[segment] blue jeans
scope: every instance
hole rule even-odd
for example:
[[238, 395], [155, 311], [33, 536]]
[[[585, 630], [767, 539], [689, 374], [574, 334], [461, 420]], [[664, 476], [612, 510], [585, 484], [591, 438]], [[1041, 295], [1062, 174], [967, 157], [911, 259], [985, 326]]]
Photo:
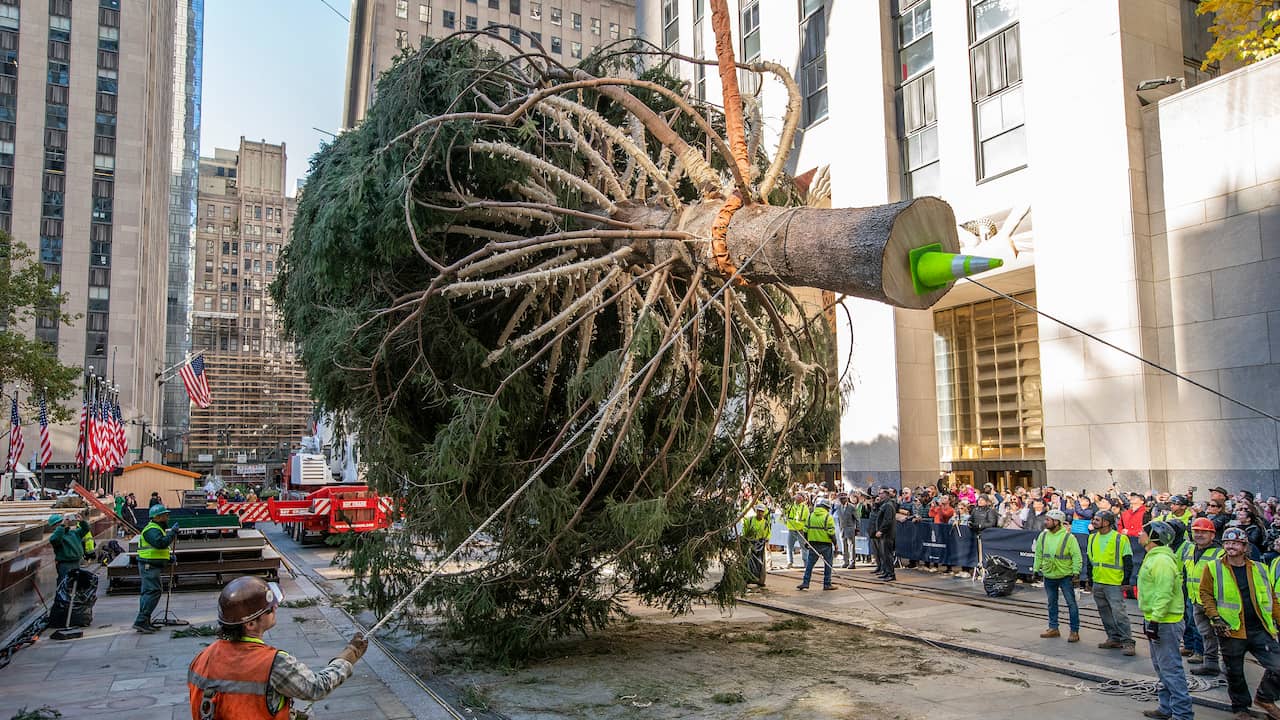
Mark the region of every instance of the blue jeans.
[[1080, 625], [1078, 605], [1071, 576], [1060, 578], [1044, 578], [1044, 584], [1048, 605], [1048, 628], [1057, 629], [1059, 625], [1059, 613], [1058, 594], [1062, 595], [1066, 602], [1069, 614], [1069, 624], [1071, 632], [1078, 632]]
[[832, 566], [834, 559], [834, 546], [830, 543], [816, 543], [811, 543], [812, 549], [806, 550], [805, 569], [801, 586], [808, 587], [810, 583], [813, 570], [820, 554], [825, 561], [823, 569], [823, 588], [831, 587]]
[[1193, 608], [1189, 599], [1185, 599], [1184, 618], [1185, 628], [1182, 639], [1183, 648], [1195, 654], [1203, 656], [1204, 650], [1204, 643], [1194, 621]]
[[1180, 653], [1180, 640], [1184, 631], [1184, 620], [1172, 623], [1158, 623], [1158, 639], [1148, 641], [1152, 663], [1160, 683], [1157, 694], [1160, 711], [1172, 716], [1173, 720], [1191, 720], [1194, 716], [1191, 697], [1188, 690], [1187, 681]]
[[805, 533], [802, 531], [792, 530], [788, 530], [788, 540], [786, 550], [787, 563], [788, 567], [793, 566], [795, 549], [798, 545], [803, 551], [805, 547]]

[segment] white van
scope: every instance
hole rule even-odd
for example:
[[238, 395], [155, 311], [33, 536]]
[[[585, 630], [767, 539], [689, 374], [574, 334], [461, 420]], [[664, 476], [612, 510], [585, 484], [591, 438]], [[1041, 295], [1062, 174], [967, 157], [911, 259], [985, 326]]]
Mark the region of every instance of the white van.
[[7, 500], [39, 499], [47, 494], [43, 490], [36, 475], [29, 470], [25, 465], [18, 463], [16, 469], [11, 472], [6, 472], [0, 475], [0, 499]]

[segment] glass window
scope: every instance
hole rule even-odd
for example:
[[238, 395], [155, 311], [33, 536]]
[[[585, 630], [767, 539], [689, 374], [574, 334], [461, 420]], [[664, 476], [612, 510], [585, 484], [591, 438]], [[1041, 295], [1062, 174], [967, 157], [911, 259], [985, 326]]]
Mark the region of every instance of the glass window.
[[590, 29], [591, 33], [597, 36], [601, 34], [601, 24], [600, 19], [596, 17], [592, 17], [590, 20]]
[[550, 22], [554, 25], [560, 26], [562, 22], [562, 10], [558, 7], [552, 7], [550, 10]]
[[971, 31], [978, 40], [971, 48], [972, 86], [975, 108], [975, 122], [979, 179], [990, 177], [1027, 165], [1024, 107], [1021, 86], [1020, 27], [1016, 22], [1017, 3], [983, 0], [973, 4]]
[[747, 62], [759, 58], [760, 50], [760, 5], [759, 0], [742, 0], [740, 13], [742, 44], [742, 56]]
[[405, 49], [409, 44], [407, 30], [396, 30], [396, 45], [398, 49]]
[[562, 54], [562, 41], [560, 37], [556, 36], [552, 36], [550, 41], [551, 43], [551, 52], [555, 54]]
[[825, 7], [821, 0], [801, 0], [801, 10], [809, 13], [803, 16], [800, 26], [801, 49], [800, 54], [800, 72], [799, 83], [804, 100], [802, 124], [806, 127], [826, 117], [827, 113], [826, 27]]
[[465, 30], [476, 30], [478, 27], [478, 19], [474, 16], [466, 16], [465, 21]]
[[424, 4], [419, 4], [419, 18], [420, 22], [429, 24], [431, 20], [431, 6]]
[[575, 13], [571, 13], [571, 26], [573, 30], [582, 31], [582, 17], [581, 13], [573, 12]]
[[522, 36], [519, 28], [511, 27], [513, 28], [509, 28], [509, 39], [512, 44], [519, 45], [521, 44]]
[[530, 5], [530, 18], [536, 20], [542, 19], [542, 3], [538, 2], [532, 2]]
[[904, 81], [932, 66], [934, 57], [932, 31], [931, 0], [925, 0], [904, 11], [898, 20], [900, 73], [899, 80]]
[[456, 24], [456, 15], [454, 11], [444, 10], [442, 13], [442, 23], [443, 27], [451, 29], [455, 28]]
[[1018, 16], [1019, 0], [973, 0], [973, 24], [974, 40], [980, 40], [1015, 21]]
[[665, 49], [674, 50], [678, 48], [679, 40], [678, 15], [678, 0], [662, 0], [663, 45]]
[[582, 43], [574, 40], [571, 44], [571, 57], [576, 58], [582, 58]]
[[520, 0], [509, 0], [509, 13], [519, 15], [521, 12], [521, 5]]
[[616, 40], [620, 38], [620, 28], [619, 24], [615, 23], [609, 23], [609, 35], [611, 39]]
[[396, 16], [402, 19], [406, 19], [408, 15], [408, 0], [396, 0]]

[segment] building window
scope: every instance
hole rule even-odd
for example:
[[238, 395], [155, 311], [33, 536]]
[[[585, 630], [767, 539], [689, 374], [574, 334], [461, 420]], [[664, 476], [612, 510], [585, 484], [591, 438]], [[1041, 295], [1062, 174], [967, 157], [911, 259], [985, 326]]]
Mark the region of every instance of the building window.
[[500, 9], [500, 0], [487, 0], [488, 8], [491, 9]]
[[975, 0], [971, 13], [971, 31], [974, 42], [970, 49], [978, 147], [977, 158], [978, 179], [992, 177], [1027, 165], [1027, 158], [1021, 76], [1020, 39], [1016, 0]]
[[466, 16], [465, 21], [465, 30], [476, 30], [478, 27], [478, 19], [474, 16]]
[[497, 36], [499, 35], [498, 23], [495, 21], [487, 21], [486, 32], [492, 35]]
[[443, 10], [442, 13], [442, 23], [443, 27], [451, 29], [455, 28], [456, 24], [456, 15], [454, 11]]
[[619, 24], [615, 23], [609, 23], [609, 35], [610, 39], [615, 40], [620, 39], [620, 28]]
[[898, 40], [900, 69], [899, 82], [904, 82], [933, 65], [933, 50], [931, 0], [924, 0], [903, 11], [898, 20]]
[[1184, 77], [1188, 88], [1216, 77], [1220, 71], [1219, 63], [1215, 62], [1204, 68], [1204, 61], [1208, 51], [1216, 41], [1209, 28], [1214, 24], [1214, 13], [1195, 14], [1200, 0], [1180, 0], [1181, 11], [1182, 48], [1184, 59]]
[[[1043, 421], [1037, 315], [1002, 298], [935, 312], [935, 357], [939, 426], [940, 459], [945, 462], [963, 460], [1019, 460], [1044, 458]], [[1035, 306], [1034, 291], [1014, 295], [1019, 300]]]
[[745, 61], [752, 61], [760, 56], [760, 31], [759, 0], [742, 0], [740, 7], [740, 15], [742, 43], [742, 56]]
[[431, 20], [431, 6], [424, 4], [419, 4], [419, 20], [423, 23], [429, 24]]
[[678, 0], [662, 0], [663, 47], [668, 50], [678, 50], [679, 39], [678, 16]]
[[560, 37], [556, 36], [552, 36], [550, 41], [551, 43], [551, 52], [555, 54], [562, 54], [562, 41]]
[[571, 51], [570, 53], [572, 58], [582, 58], [582, 43], [574, 40], [571, 44]]
[[513, 28], [509, 28], [509, 39], [512, 44], [517, 45], [521, 45], [521, 32], [519, 28], [511, 27]]
[[531, 31], [530, 34], [534, 42], [538, 45], [542, 44], [543, 37], [541, 32]]
[[581, 13], [573, 12], [575, 13], [571, 13], [571, 26], [573, 30], [580, 31], [582, 30], [582, 17]]
[[398, 49], [405, 49], [409, 44], [407, 30], [396, 30], [396, 45]]
[[800, 30], [801, 45], [800, 60], [800, 88], [804, 98], [802, 124], [807, 127], [826, 117], [828, 111], [827, 94], [826, 45], [826, 17], [824, 0], [800, 0], [801, 17]]
[[530, 7], [530, 18], [534, 20], [542, 20], [542, 3], [538, 2], [531, 2]]
[[597, 36], [601, 34], [601, 23], [599, 18], [593, 17], [590, 20], [590, 29], [591, 33]]
[[519, 15], [521, 12], [521, 5], [520, 0], [509, 0], [509, 13], [512, 14]]
[[401, 19], [407, 19], [408, 15], [408, 0], [396, 0], [396, 16]]
[[550, 12], [550, 22], [554, 25], [558, 26], [562, 24], [562, 12], [561, 8], [555, 7], [551, 7]]

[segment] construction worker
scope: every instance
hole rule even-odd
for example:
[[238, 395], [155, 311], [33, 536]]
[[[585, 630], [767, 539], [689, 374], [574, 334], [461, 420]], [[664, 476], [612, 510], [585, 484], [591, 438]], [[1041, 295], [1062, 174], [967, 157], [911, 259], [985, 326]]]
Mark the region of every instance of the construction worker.
[[1195, 625], [1192, 603], [1190, 597], [1185, 591], [1185, 569], [1187, 560], [1193, 556], [1194, 544], [1189, 537], [1189, 528], [1179, 520], [1174, 518], [1163, 521], [1171, 527], [1174, 533], [1174, 538], [1169, 548], [1173, 552], [1179, 563], [1179, 572], [1183, 575], [1184, 615], [1184, 629], [1180, 654], [1184, 657], [1203, 656], [1203, 641]]
[[1145, 711], [1143, 716], [1165, 720], [1192, 720], [1194, 714], [1186, 677], [1179, 652], [1179, 646], [1185, 623], [1182, 572], [1178, 559], [1170, 548], [1175, 536], [1174, 529], [1164, 521], [1152, 521], [1144, 527], [1137, 538], [1147, 552], [1138, 574], [1138, 601], [1144, 620], [1143, 631], [1148, 639], [1152, 665], [1160, 682], [1157, 689], [1158, 709]]
[[140, 599], [140, 608], [132, 628], [140, 633], [149, 634], [159, 629], [152, 621], [152, 614], [158, 605], [162, 590], [163, 571], [168, 567], [171, 556], [171, 545], [178, 529], [177, 523], [169, 525], [169, 511], [161, 504], [154, 504], [149, 509], [150, 521], [143, 529], [139, 537], [138, 561], [141, 584]]
[[749, 545], [748, 566], [749, 574], [751, 578], [748, 582], [753, 582], [764, 587], [767, 570], [767, 546], [771, 533], [771, 516], [766, 505], [762, 503], [757, 505], [743, 518], [743, 538]]
[[794, 551], [797, 546], [804, 548], [804, 536], [805, 522], [810, 514], [810, 510], [805, 494], [799, 492], [794, 495], [793, 502], [785, 508], [785, 522], [788, 532], [788, 540], [786, 549], [787, 565], [788, 569], [794, 567]]
[[[1256, 704], [1271, 718], [1280, 720], [1280, 706], [1275, 705], [1280, 693], [1280, 644], [1276, 640], [1277, 624], [1280, 620], [1280, 609], [1263, 566], [1248, 559], [1249, 541], [1245, 530], [1230, 526], [1223, 533], [1222, 541], [1223, 554], [1205, 565], [1200, 586], [1200, 595], [1204, 611], [1219, 639], [1232, 710], [1240, 719], [1253, 717], [1249, 710], [1250, 704]], [[1250, 652], [1265, 671], [1252, 702], [1244, 672], [1244, 655]]]
[[1067, 604], [1070, 630], [1067, 642], [1079, 642], [1080, 617], [1074, 589], [1074, 584], [1082, 569], [1082, 559], [1079, 544], [1067, 528], [1065, 513], [1055, 508], [1046, 513], [1045, 526], [1033, 544], [1033, 573], [1039, 573], [1043, 576], [1048, 605], [1048, 629], [1040, 634], [1040, 638], [1057, 638], [1061, 636], [1059, 630], [1058, 595], [1062, 595]]
[[1191, 673], [1198, 676], [1216, 676], [1220, 673], [1219, 656], [1219, 641], [1204, 610], [1200, 594], [1200, 584], [1206, 565], [1219, 557], [1223, 551], [1216, 539], [1216, 527], [1212, 520], [1206, 517], [1195, 518], [1191, 526], [1193, 545], [1190, 556], [1184, 560], [1184, 572], [1186, 580], [1186, 594], [1192, 605], [1192, 617], [1203, 644], [1202, 654], [1189, 656], [1187, 663], [1200, 667], [1192, 668]]
[[280, 600], [265, 581], [256, 577], [240, 577], [228, 584], [220, 594], [218, 602], [219, 639], [200, 652], [190, 665], [188, 675], [189, 697], [193, 720], [289, 720], [293, 700], [316, 701], [324, 698], [351, 676], [353, 664], [367, 651], [367, 641], [358, 632], [345, 648], [320, 671], [316, 673], [286, 652], [267, 645], [261, 636], [276, 625], [276, 609]]
[[1102, 649], [1122, 649], [1125, 655], [1133, 656], [1136, 652], [1125, 604], [1124, 596], [1129, 589], [1133, 566], [1131, 545], [1128, 536], [1117, 533], [1114, 526], [1116, 516], [1110, 511], [1098, 511], [1090, 522], [1094, 532], [1089, 535], [1087, 555], [1096, 606], [1107, 633], [1107, 639], [1097, 646]]
[[46, 520], [49, 527], [56, 526], [48, 540], [53, 549], [58, 582], [59, 586], [65, 577], [74, 570], [78, 569], [84, 556], [85, 538], [92, 536], [90, 526], [76, 513], [69, 513], [65, 515], [54, 513]]
[[805, 528], [807, 547], [804, 575], [801, 584], [796, 587], [800, 590], [808, 590], [814, 566], [821, 556], [823, 563], [823, 590], [833, 590], [831, 582], [834, 561], [835, 523], [830, 511], [830, 500], [820, 497], [812, 511], [806, 519]]
[[1184, 527], [1189, 527], [1195, 519], [1195, 513], [1189, 507], [1186, 497], [1181, 495], [1175, 495], [1169, 498], [1169, 511], [1153, 519], [1167, 522], [1171, 520], [1177, 520], [1183, 523]]

